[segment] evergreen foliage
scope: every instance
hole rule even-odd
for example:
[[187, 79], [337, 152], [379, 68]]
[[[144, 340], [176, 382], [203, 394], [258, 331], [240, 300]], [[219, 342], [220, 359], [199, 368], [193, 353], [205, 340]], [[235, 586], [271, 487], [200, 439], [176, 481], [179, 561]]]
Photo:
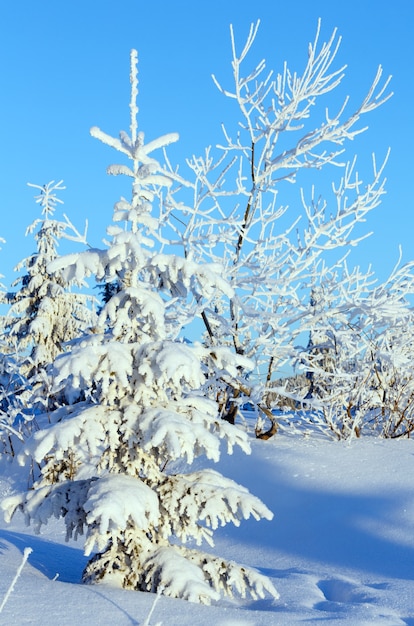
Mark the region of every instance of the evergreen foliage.
[[[266, 591], [277, 598], [277, 593], [270, 581], [257, 572], [195, 548], [204, 542], [213, 545], [213, 531], [230, 521], [237, 525], [249, 517], [272, 519], [272, 514], [258, 498], [212, 469], [189, 471], [197, 456], [217, 462], [223, 444], [230, 453], [235, 445], [249, 453], [248, 436], [220, 419], [217, 404], [206, 397], [206, 367], [211, 359], [224, 374], [235, 375], [238, 365], [248, 366], [245, 359], [238, 362], [227, 349], [208, 349], [199, 344], [188, 345], [180, 339], [182, 318], [171, 313], [181, 301], [185, 310], [189, 303], [206, 304], [219, 291], [231, 297], [232, 291], [216, 265], [197, 264], [190, 259], [160, 252], [153, 246], [160, 223], [152, 214], [152, 203], [171, 182], [151, 155], [152, 151], [166, 146], [179, 138], [174, 133], [146, 143], [137, 126], [137, 58], [134, 50], [131, 56], [131, 129], [116, 139], [93, 127], [91, 134], [130, 158], [131, 166], [111, 165], [108, 173], [132, 177], [132, 200], [121, 199], [114, 207], [114, 224], [107, 229], [111, 240], [105, 250], [94, 249], [53, 260], [47, 267], [61, 275], [64, 281], [81, 280], [90, 273], [106, 285], [118, 284], [113, 293], [110, 289], [93, 331], [77, 340], [70, 351], [57, 357], [51, 374], [54, 392], [65, 396], [65, 405], [51, 415], [51, 426], [36, 433], [18, 455], [22, 463], [27, 459], [40, 465], [40, 473], [30, 491], [7, 499], [4, 506], [9, 517], [19, 508], [39, 527], [52, 515], [64, 517], [68, 537], [86, 533], [86, 553], [92, 555], [83, 575], [85, 582], [105, 581], [128, 588], [152, 591], [162, 590], [163, 594], [208, 603], [222, 593], [263, 597]], [[126, 229], [117, 223], [126, 222]]]
[[[79, 293], [73, 293], [69, 291], [71, 283], [50, 272], [49, 264], [58, 257], [57, 246], [62, 237], [81, 239], [68, 219], [60, 221], [53, 218], [55, 207], [63, 202], [57, 197], [57, 193], [65, 188], [60, 180], [57, 184], [53, 181], [43, 186], [30, 185], [41, 192], [36, 196], [36, 201], [41, 207], [42, 218], [37, 219], [27, 228], [26, 235], [34, 232], [38, 250], [17, 264], [15, 271], [26, 271], [14, 281], [13, 286], [21, 285], [17, 291], [8, 293], [6, 298], [10, 307], [5, 323], [6, 332], [5, 337], [10, 345], [19, 355], [22, 362], [22, 373], [30, 378], [51, 363], [64, 349], [64, 344], [78, 336], [81, 331], [92, 323], [92, 311], [88, 306], [92, 298]], [[76, 236], [70, 235], [70, 231], [74, 231]]]

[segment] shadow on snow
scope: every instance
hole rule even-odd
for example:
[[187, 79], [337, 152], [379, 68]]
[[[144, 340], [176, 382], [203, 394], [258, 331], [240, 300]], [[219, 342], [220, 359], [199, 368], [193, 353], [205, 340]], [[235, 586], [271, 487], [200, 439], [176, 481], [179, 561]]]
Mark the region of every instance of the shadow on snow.
[[63, 544], [54, 542], [41, 537], [17, 532], [0, 529], [0, 553], [4, 552], [7, 548], [6, 541], [14, 545], [23, 554], [25, 547], [31, 547], [33, 551], [28, 558], [28, 562], [36, 569], [50, 579], [56, 579], [62, 582], [73, 583], [80, 583], [82, 573], [88, 559], [83, 554], [82, 550]]

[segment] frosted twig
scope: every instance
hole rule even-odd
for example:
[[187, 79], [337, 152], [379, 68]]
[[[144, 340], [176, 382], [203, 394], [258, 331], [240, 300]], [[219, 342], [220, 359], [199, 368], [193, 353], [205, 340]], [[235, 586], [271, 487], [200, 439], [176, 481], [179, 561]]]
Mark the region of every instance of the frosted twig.
[[17, 581], [20, 576], [24, 566], [29, 556], [33, 550], [29, 546], [24, 549], [23, 557], [22, 561], [18, 569], [14, 578], [5, 595], [0, 608], [0, 613], [1, 613], [9, 597], [12, 592]]
[[85, 220], [85, 228], [83, 234], [78, 231], [66, 214], [63, 214], [67, 225], [74, 234], [75, 235], [70, 235], [64, 231], [62, 234], [62, 238], [91, 247], [87, 240], [88, 220]]
[[[142, 626], [150, 626], [150, 620], [154, 611], [155, 607], [158, 602], [162, 592], [163, 588], [164, 587], [160, 587], [158, 590], [157, 594], [152, 605], [149, 613], [144, 622]], [[162, 626], [162, 622], [158, 622], [155, 626]]]

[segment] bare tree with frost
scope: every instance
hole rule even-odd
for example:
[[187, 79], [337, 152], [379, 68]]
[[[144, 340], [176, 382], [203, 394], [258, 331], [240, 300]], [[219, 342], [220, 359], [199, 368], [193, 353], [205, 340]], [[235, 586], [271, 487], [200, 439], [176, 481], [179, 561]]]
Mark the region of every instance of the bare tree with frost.
[[[277, 598], [277, 593], [269, 580], [257, 572], [194, 547], [206, 542], [212, 546], [215, 528], [250, 517], [272, 519], [272, 515], [265, 505], [241, 486], [211, 469], [188, 471], [195, 458], [203, 456], [217, 462], [222, 444], [230, 454], [234, 445], [250, 451], [246, 433], [220, 420], [216, 403], [205, 396], [207, 363], [213, 359], [224, 375], [235, 375], [238, 366], [247, 368], [247, 360], [222, 347], [206, 348], [199, 344], [189, 345], [180, 339], [183, 323], [206, 306], [218, 291], [231, 298], [234, 293], [222, 276], [221, 265], [203, 264], [157, 249], [161, 219], [154, 217], [153, 206], [171, 182], [150, 153], [178, 139], [174, 133], [146, 143], [137, 126], [137, 52], [131, 54], [131, 134], [121, 132], [118, 140], [93, 127], [91, 134], [129, 158], [130, 165], [111, 165], [108, 173], [132, 178], [132, 200], [121, 199], [114, 207], [114, 224], [108, 228], [109, 242], [104, 250], [93, 249], [52, 262], [51, 270], [62, 270], [65, 281], [81, 280], [93, 273], [99, 282], [118, 285], [104, 304], [94, 331], [80, 339], [70, 352], [57, 357], [52, 376], [56, 390], [65, 392], [67, 405], [54, 413], [50, 427], [35, 434], [18, 458], [22, 463], [28, 458], [42, 467], [30, 492], [9, 498], [3, 505], [9, 519], [18, 508], [39, 527], [52, 515], [65, 519], [68, 538], [86, 533], [86, 554], [92, 555], [82, 578], [88, 582], [106, 581], [126, 588], [161, 592], [170, 596], [208, 603], [223, 593], [264, 597], [265, 591]], [[176, 316], [177, 302], [182, 302], [184, 314]]]
[[[214, 261], [223, 259], [234, 293], [228, 302], [216, 301], [202, 312], [209, 345], [225, 343], [234, 353], [254, 360], [256, 380], [266, 387], [275, 375], [295, 359], [294, 344], [302, 332], [302, 321], [310, 315], [309, 296], [321, 256], [336, 250], [334, 263], [365, 235], [353, 231], [379, 203], [384, 192], [383, 166], [377, 166], [374, 158], [372, 180], [364, 185], [358, 173], [355, 158], [344, 160], [345, 145], [367, 129], [360, 125], [361, 118], [374, 110], [390, 97], [386, 93], [388, 80], [381, 86], [382, 70], [380, 66], [364, 100], [350, 114], [348, 97], [334, 114], [323, 104], [329, 94], [342, 84], [345, 68], [334, 69], [334, 63], [340, 43], [335, 30], [328, 42], [320, 44], [320, 23], [314, 42], [309, 44], [307, 63], [302, 74], [290, 71], [286, 63], [280, 73], [267, 72], [263, 60], [247, 75], [243, 70], [257, 34], [259, 23], [252, 25], [246, 42], [239, 53], [231, 28], [233, 87], [224, 87], [213, 77], [220, 92], [233, 102], [239, 113], [239, 120], [232, 129], [223, 127], [224, 141], [214, 149], [209, 147], [203, 156], [194, 157], [188, 161], [193, 181], [190, 194], [186, 187], [171, 189], [169, 205], [183, 216], [176, 224], [177, 233], [182, 239], [186, 252], [196, 258]], [[237, 411], [235, 396], [247, 393], [264, 413], [273, 420], [265, 405], [266, 393], [244, 379], [244, 371], [239, 369], [239, 381], [223, 382], [223, 417], [233, 422]], [[341, 171], [340, 179], [324, 199], [317, 191], [318, 171], [330, 166]], [[295, 183], [307, 185], [310, 169], [315, 173], [308, 192], [290, 184]], [[276, 432], [274, 424], [266, 433], [259, 424], [257, 435], [265, 436]]]

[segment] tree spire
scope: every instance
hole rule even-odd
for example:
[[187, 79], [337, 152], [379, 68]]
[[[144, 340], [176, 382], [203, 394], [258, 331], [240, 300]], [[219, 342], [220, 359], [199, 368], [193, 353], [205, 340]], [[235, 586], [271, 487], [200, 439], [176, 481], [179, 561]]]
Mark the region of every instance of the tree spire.
[[134, 146], [136, 142], [138, 124], [137, 122], [139, 109], [137, 105], [138, 89], [138, 54], [136, 49], [132, 49], [130, 53], [130, 82], [131, 86], [130, 113], [130, 129], [132, 145]]

